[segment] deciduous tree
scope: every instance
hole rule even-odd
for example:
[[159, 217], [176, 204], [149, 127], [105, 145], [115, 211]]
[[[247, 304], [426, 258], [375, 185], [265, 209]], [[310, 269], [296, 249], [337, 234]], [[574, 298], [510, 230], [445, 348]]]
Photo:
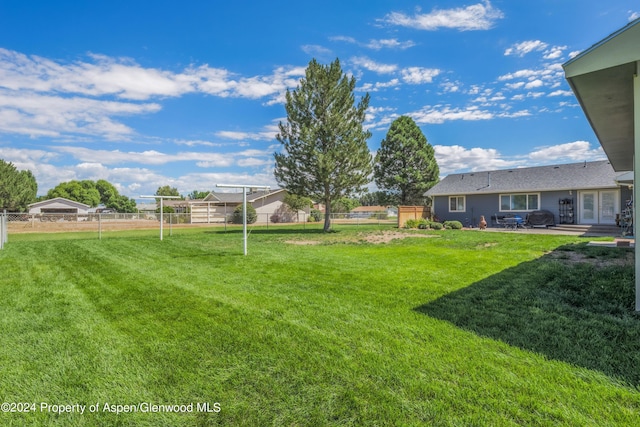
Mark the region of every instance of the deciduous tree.
[[170, 185], [164, 185], [166, 186], [159, 187], [156, 192], [155, 195], [160, 196], [180, 196], [179, 192], [178, 192], [177, 188], [173, 187], [168, 186]]
[[19, 212], [26, 211], [29, 204], [35, 202], [37, 191], [37, 185], [36, 180], [31, 171], [27, 170], [20, 171], [10, 162], [6, 162], [0, 159], [0, 211], [5, 210], [12, 212]]
[[44, 199], [49, 199], [57, 197], [62, 197], [95, 207], [101, 204], [118, 212], [129, 213], [136, 212], [136, 201], [120, 194], [115, 186], [103, 179], [97, 181], [87, 180], [80, 181], [74, 180], [61, 183], [49, 191]]
[[299, 211], [304, 210], [311, 207], [313, 202], [309, 197], [297, 196], [293, 194], [287, 193], [284, 197], [283, 202], [291, 211], [295, 212], [299, 222]]
[[276, 137], [284, 149], [275, 155], [275, 177], [279, 184], [293, 194], [309, 197], [324, 204], [325, 210], [324, 231], [330, 231], [331, 201], [362, 192], [372, 172], [372, 158], [366, 141], [372, 134], [362, 127], [370, 98], [367, 93], [356, 105], [354, 93], [356, 81], [354, 77], [349, 78], [343, 73], [338, 58], [328, 66], [321, 65], [314, 59], [309, 64], [299, 85], [293, 92], [287, 91], [286, 102], [287, 122], [279, 124], [279, 132]]
[[95, 182], [88, 180], [79, 181], [77, 180], [73, 180], [58, 184], [57, 186], [49, 190], [47, 193], [46, 199], [52, 199], [57, 197], [61, 197], [94, 207], [98, 206], [101, 200], [99, 191], [96, 189]]
[[191, 193], [189, 193], [187, 197], [192, 200], [201, 199], [203, 199], [208, 196], [210, 192], [204, 191], [193, 190]]

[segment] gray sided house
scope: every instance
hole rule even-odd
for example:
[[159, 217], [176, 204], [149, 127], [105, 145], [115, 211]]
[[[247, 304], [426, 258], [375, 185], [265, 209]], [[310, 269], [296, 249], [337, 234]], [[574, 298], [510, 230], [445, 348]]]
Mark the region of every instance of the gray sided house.
[[553, 213], [555, 224], [616, 224], [621, 212], [632, 195], [632, 191], [629, 186], [619, 184], [618, 179], [623, 174], [614, 170], [609, 161], [588, 162], [454, 174], [447, 176], [424, 194], [433, 198], [433, 213], [440, 221], [451, 220], [458, 220], [466, 226], [477, 226], [482, 214], [491, 226], [493, 216], [512, 216], [519, 215], [524, 219], [530, 212], [544, 210]]
[[[235, 208], [242, 204], [243, 196], [241, 192], [229, 193], [211, 192], [203, 200], [193, 200], [189, 202], [192, 223], [201, 223], [224, 222], [228, 215], [232, 214]], [[284, 188], [265, 191], [252, 191], [247, 194], [247, 204], [254, 207], [258, 216], [258, 222], [291, 222], [305, 219], [308, 212], [302, 211], [298, 212], [301, 216], [289, 211], [282, 203], [287, 192]]]

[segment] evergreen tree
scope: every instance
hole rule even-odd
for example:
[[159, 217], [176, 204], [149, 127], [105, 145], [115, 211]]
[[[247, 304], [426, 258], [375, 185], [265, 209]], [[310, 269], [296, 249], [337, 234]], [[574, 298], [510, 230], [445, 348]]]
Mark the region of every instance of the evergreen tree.
[[359, 201], [362, 206], [383, 206], [394, 205], [396, 202], [394, 198], [389, 196], [386, 192], [380, 191], [373, 191], [375, 192], [366, 193], [360, 196]]
[[366, 140], [372, 135], [362, 127], [370, 98], [367, 93], [356, 106], [353, 92], [356, 84], [355, 78], [344, 75], [338, 59], [327, 66], [320, 65], [314, 58], [310, 63], [300, 84], [293, 92], [287, 91], [286, 102], [287, 122], [279, 124], [279, 133], [276, 137], [283, 146], [282, 152], [275, 154], [275, 177], [279, 184], [293, 194], [309, 197], [324, 204], [325, 208], [324, 230], [329, 232], [332, 201], [362, 192], [372, 171], [372, 159]]
[[16, 167], [10, 162], [6, 162], [0, 159], [0, 211], [5, 210], [12, 212], [19, 212], [26, 211], [29, 204], [36, 201], [37, 185], [34, 175], [28, 170], [18, 171]]
[[421, 205], [425, 203], [424, 193], [439, 181], [439, 169], [436, 161], [433, 147], [428, 143], [426, 138], [413, 119], [407, 116], [401, 116], [393, 122], [376, 155], [374, 170], [375, 182], [378, 188], [394, 198], [399, 205]]

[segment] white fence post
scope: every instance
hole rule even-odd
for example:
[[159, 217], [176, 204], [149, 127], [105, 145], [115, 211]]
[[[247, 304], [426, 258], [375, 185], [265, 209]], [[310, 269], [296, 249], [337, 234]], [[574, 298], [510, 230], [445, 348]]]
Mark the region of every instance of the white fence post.
[[0, 250], [3, 249], [4, 245], [8, 240], [8, 232], [7, 227], [8, 227], [6, 210], [4, 210], [4, 211], [0, 216]]

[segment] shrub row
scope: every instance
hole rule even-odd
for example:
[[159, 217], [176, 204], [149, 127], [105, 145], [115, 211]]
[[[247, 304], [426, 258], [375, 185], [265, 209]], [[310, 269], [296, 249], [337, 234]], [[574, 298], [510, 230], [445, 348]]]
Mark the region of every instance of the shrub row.
[[417, 219], [410, 219], [406, 221], [404, 227], [407, 228], [412, 228], [427, 229], [440, 230], [444, 228], [449, 229], [455, 229], [457, 230], [462, 229], [462, 223], [459, 221], [446, 221], [443, 223], [428, 220], [423, 218]]

